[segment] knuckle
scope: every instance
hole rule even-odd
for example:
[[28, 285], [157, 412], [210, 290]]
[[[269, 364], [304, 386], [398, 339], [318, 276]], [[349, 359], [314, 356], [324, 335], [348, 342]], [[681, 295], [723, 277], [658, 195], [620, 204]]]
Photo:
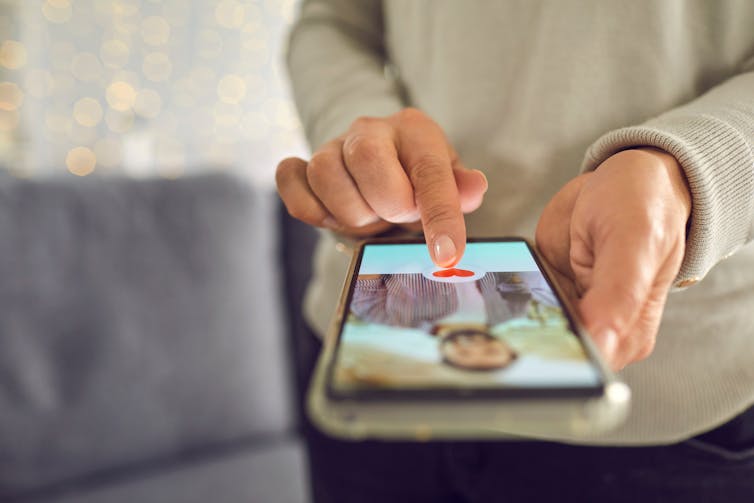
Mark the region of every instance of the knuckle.
[[304, 205], [293, 202], [286, 203], [286, 208], [290, 216], [303, 222], [315, 225], [321, 220], [316, 212]]
[[616, 304], [622, 306], [622, 315], [617, 317], [614, 321], [616, 331], [620, 334], [628, 333], [631, 327], [634, 312], [639, 314], [640, 317], [644, 301], [642, 294], [635, 288], [629, 288], [623, 287], [616, 289], [613, 293]]
[[342, 223], [349, 227], [358, 228], [374, 223], [377, 219], [377, 215], [373, 213], [357, 212], [348, 212], [342, 216]]
[[648, 242], [657, 246], [663, 246], [668, 240], [668, 232], [664, 225], [657, 219], [649, 215], [647, 215], [639, 222], [645, 234], [648, 238]]
[[638, 290], [638, 288], [632, 288], [627, 286], [617, 287], [615, 292], [616, 300], [630, 309], [632, 313], [639, 313], [644, 301], [641, 294]]
[[426, 114], [417, 108], [413, 107], [408, 107], [403, 109], [396, 114], [397, 118], [400, 122], [410, 122], [423, 121], [427, 119]]
[[298, 205], [292, 202], [284, 202], [288, 213], [292, 218], [303, 221], [307, 221], [307, 215], [305, 211]]
[[368, 202], [378, 217], [392, 223], [403, 223], [419, 220], [419, 214], [415, 200], [415, 194], [409, 184], [391, 187], [386, 191], [391, 196], [378, 199], [371, 199]]
[[328, 178], [335, 167], [337, 161], [331, 153], [318, 152], [313, 155], [308, 164], [306, 170], [307, 179], [309, 183], [322, 181]]
[[447, 204], [442, 204], [440, 205], [434, 205], [424, 208], [423, 213], [423, 222], [425, 226], [431, 228], [437, 228], [443, 225], [449, 224], [455, 220], [456, 215], [460, 213], [460, 208], [458, 211], [453, 207]]
[[431, 187], [442, 182], [444, 177], [444, 173], [443, 166], [448, 162], [439, 155], [433, 154], [423, 154], [411, 163], [409, 167], [410, 177], [414, 186], [425, 186], [429, 185]]
[[372, 164], [378, 160], [384, 150], [384, 145], [380, 140], [374, 137], [366, 135], [354, 135], [346, 139], [343, 153], [348, 162], [357, 165], [368, 165]]
[[297, 158], [286, 158], [279, 162], [276, 169], [275, 178], [277, 186], [280, 187], [287, 185], [291, 179], [295, 177], [295, 173], [296, 169], [303, 161]]
[[337, 219], [346, 227], [358, 228], [363, 226], [361, 217], [360, 219], [357, 215], [347, 213], [341, 216]]
[[404, 205], [394, 204], [379, 210], [378, 215], [383, 219], [392, 223], [400, 223], [410, 221], [412, 216], [415, 211], [413, 207], [407, 207]]
[[349, 127], [349, 130], [356, 130], [367, 129], [382, 121], [383, 120], [375, 117], [367, 116], [360, 116], [353, 121]]
[[667, 248], [672, 241], [672, 234], [662, 219], [648, 211], [636, 211], [624, 216], [626, 223], [635, 235], [641, 236], [644, 241], [649, 248], [651, 253], [657, 253]]

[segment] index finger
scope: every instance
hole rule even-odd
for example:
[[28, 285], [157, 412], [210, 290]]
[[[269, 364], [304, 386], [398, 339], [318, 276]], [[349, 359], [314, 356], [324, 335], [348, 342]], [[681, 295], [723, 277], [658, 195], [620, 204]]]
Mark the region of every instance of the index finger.
[[403, 114], [399, 120], [404, 123], [397, 128], [398, 134], [397, 142], [399, 159], [407, 173], [414, 189], [415, 201], [420, 214], [426, 240], [433, 260], [438, 266], [449, 267], [458, 263], [464, 253], [466, 240], [466, 231], [447, 141], [440, 127], [421, 113], [421, 112]]

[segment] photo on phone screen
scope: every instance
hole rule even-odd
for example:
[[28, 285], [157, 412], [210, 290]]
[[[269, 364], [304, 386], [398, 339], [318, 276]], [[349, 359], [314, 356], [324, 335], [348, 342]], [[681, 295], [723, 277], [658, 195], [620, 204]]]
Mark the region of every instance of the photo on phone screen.
[[476, 396], [527, 395], [533, 392], [596, 394], [601, 391], [603, 382], [601, 371], [589, 357], [562, 304], [540, 268], [526, 240], [470, 240], [461, 262], [451, 269], [438, 268], [431, 261], [424, 242], [365, 244], [349, 292], [346, 309], [329, 375], [329, 392], [332, 397], [407, 397], [436, 396], [451, 393]]

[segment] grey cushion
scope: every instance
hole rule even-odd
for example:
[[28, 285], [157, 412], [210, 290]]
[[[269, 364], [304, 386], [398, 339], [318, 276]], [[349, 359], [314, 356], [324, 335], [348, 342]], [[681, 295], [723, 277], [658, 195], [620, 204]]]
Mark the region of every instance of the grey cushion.
[[0, 177], [0, 496], [153, 459], [160, 459], [241, 437], [278, 433], [290, 427], [290, 401], [277, 281], [273, 192], [257, 190], [232, 177], [213, 175], [171, 181], [98, 178], [31, 181]]
[[256, 449], [242, 451], [216, 458], [163, 470], [129, 480], [128, 479], [83, 491], [73, 490], [67, 494], [50, 500], [45, 499], [45, 503], [225, 503], [304, 503], [308, 501], [305, 461], [302, 445], [290, 440], [283, 443], [276, 443]]

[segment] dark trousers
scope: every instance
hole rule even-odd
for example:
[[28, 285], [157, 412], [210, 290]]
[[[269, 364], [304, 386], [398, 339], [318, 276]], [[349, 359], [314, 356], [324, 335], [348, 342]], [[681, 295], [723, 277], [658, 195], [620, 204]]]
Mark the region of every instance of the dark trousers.
[[[589, 447], [537, 441], [432, 442], [426, 443], [374, 441], [353, 442], [334, 439], [319, 432], [306, 418], [302, 418], [309, 458], [312, 487], [316, 503], [343, 502], [353, 503], [536, 502], [725, 502], [754, 502], [754, 407], [730, 422], [706, 434], [678, 444], [652, 447]], [[320, 347], [318, 341], [308, 330], [299, 344], [299, 385], [302, 397]]]

